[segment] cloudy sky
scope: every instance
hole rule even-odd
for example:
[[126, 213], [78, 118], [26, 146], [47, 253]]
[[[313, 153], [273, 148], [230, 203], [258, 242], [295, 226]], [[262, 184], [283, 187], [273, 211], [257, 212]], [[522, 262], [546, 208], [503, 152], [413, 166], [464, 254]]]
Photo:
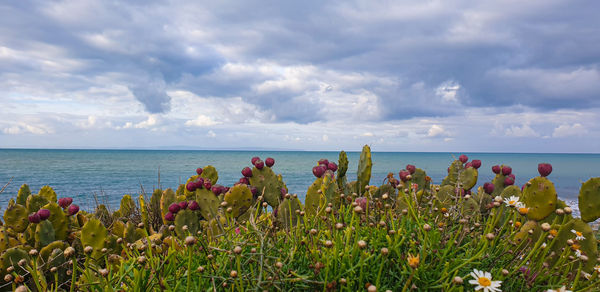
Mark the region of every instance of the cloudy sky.
[[584, 152], [600, 152], [600, 2], [594, 1], [330, 1], [212, 1], [194, 5], [187, 1], [73, 1], [0, 1], [0, 147], [67, 148], [159, 148], [355, 150], [368, 143], [377, 151]]

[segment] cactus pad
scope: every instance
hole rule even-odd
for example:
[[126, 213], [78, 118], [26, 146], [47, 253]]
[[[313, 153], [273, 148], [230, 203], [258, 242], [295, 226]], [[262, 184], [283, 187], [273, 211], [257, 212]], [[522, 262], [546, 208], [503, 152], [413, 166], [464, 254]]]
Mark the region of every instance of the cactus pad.
[[597, 178], [592, 178], [587, 181], [583, 183], [578, 197], [579, 209], [581, 213], [581, 217], [584, 222], [590, 222], [594, 221], [600, 217], [600, 177], [595, 177]]
[[551, 181], [544, 177], [537, 177], [530, 180], [527, 187], [523, 190], [523, 201], [529, 209], [528, 218], [539, 221], [552, 213], [556, 209], [557, 199], [557, 193]]
[[164, 218], [165, 216], [169, 211], [169, 206], [177, 201], [175, 192], [171, 189], [169, 188], [165, 190], [164, 190], [161, 197], [160, 201], [161, 217], [165, 225], [170, 223]]
[[358, 164], [357, 175], [357, 190], [356, 190], [358, 194], [364, 194], [364, 188], [369, 185], [371, 174], [372, 166], [371, 151], [369, 146], [365, 145], [362, 150]]
[[196, 201], [197, 201], [200, 207], [200, 213], [204, 219], [208, 220], [215, 217], [219, 210], [220, 200], [211, 190], [203, 189], [196, 189], [195, 192]]
[[302, 211], [301, 204], [298, 198], [291, 197], [288, 199], [284, 199], [278, 207], [277, 218], [277, 222], [278, 226], [281, 226], [287, 229], [297, 224], [299, 216], [297, 215], [296, 211]]
[[19, 233], [25, 231], [29, 223], [28, 218], [28, 213], [27, 209], [23, 206], [19, 204], [13, 204], [7, 208], [4, 214], [4, 220], [6, 225], [14, 230], [14, 231]]
[[252, 177], [249, 178], [250, 184], [258, 189], [258, 194], [263, 196], [264, 199], [271, 207], [276, 208], [279, 203], [281, 195], [281, 189], [286, 187], [282, 180], [280, 180], [270, 167], [264, 167], [260, 170], [253, 166], [252, 173]]
[[478, 170], [472, 167], [468, 167], [470, 168], [461, 169], [463, 170], [459, 172], [458, 178], [458, 182], [463, 189], [468, 190], [469, 190], [474, 187], [477, 182], [478, 176]]
[[29, 187], [27, 184], [23, 184], [20, 188], [17, 196], [16, 203], [25, 206], [26, 204], [27, 199], [31, 194], [31, 192]]
[[107, 230], [98, 219], [91, 219], [84, 225], [81, 231], [81, 242], [84, 247], [89, 246], [93, 247], [92, 258], [96, 259], [100, 258], [101, 254], [101, 249], [104, 248], [105, 241], [107, 234]]
[[[175, 218], [174, 224], [177, 235], [181, 238], [185, 238], [189, 234], [195, 234], [200, 229], [200, 225], [198, 215], [194, 212], [188, 209], [186, 209], [178, 212]], [[187, 226], [188, 230], [187, 232], [183, 230], [183, 226]]]
[[35, 229], [35, 237], [36, 245], [35, 243], [36, 248], [41, 248], [55, 241], [55, 235], [54, 228], [52, 224], [49, 220], [45, 220], [43, 221], [42, 221], [38, 224], [37, 225]]
[[235, 218], [237, 218], [248, 210], [251, 206], [253, 202], [253, 197], [251, 192], [249, 188], [243, 184], [239, 184], [231, 188], [224, 196], [224, 201], [227, 202], [227, 208], [231, 207], [232, 211], [231, 215]]
[[52, 223], [55, 232], [55, 236], [57, 240], [66, 240], [69, 230], [69, 222], [68, 218], [61, 207], [59, 207], [56, 203], [52, 202], [42, 207], [46, 209], [50, 210], [50, 216], [48, 220]]

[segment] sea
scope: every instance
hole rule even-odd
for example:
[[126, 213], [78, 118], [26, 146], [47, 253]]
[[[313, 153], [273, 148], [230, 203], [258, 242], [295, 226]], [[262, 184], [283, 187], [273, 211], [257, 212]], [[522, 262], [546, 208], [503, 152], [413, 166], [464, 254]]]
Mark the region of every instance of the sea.
[[[337, 162], [340, 152], [286, 151], [217, 151], [195, 150], [86, 150], [42, 149], [0, 149], [0, 189], [6, 187], [0, 195], [0, 208], [4, 209], [10, 198], [15, 197], [22, 184], [28, 184], [35, 194], [42, 186], [49, 185], [56, 191], [59, 197], [73, 197], [75, 203], [87, 210], [93, 210], [97, 204], [105, 204], [116, 209], [123, 194], [151, 194], [154, 189], [176, 188], [195, 173], [196, 168], [211, 165], [217, 169], [219, 176], [218, 183], [229, 187], [239, 180], [243, 168], [251, 165], [251, 158], [257, 156], [264, 160], [269, 156], [275, 159], [274, 171], [282, 176], [291, 193], [296, 193], [303, 202], [306, 191], [315, 179], [311, 169], [322, 158]], [[581, 184], [590, 178], [600, 176], [600, 154], [553, 154], [507, 153], [372, 152], [373, 163], [371, 184], [380, 185], [388, 173], [392, 171], [398, 179], [398, 172], [411, 163], [426, 171], [435, 184], [439, 184], [446, 175], [448, 165], [461, 154], [466, 154], [470, 160], [477, 159], [483, 161], [479, 173], [478, 185], [493, 180], [494, 174], [490, 168], [494, 165], [503, 164], [511, 166], [516, 177], [516, 184], [521, 185], [537, 175], [537, 163], [552, 163], [553, 171], [549, 178], [555, 184], [559, 197], [577, 210], [577, 198]], [[356, 173], [360, 152], [347, 152], [349, 161], [348, 180], [356, 180]]]

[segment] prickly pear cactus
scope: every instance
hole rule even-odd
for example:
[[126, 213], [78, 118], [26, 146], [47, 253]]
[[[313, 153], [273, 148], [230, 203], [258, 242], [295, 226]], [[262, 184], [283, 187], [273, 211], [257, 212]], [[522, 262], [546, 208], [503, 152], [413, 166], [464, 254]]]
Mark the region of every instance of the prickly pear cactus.
[[557, 194], [553, 184], [551, 181], [544, 177], [535, 177], [529, 181], [523, 192], [523, 201], [529, 209], [529, 211], [527, 215], [530, 219], [539, 221], [554, 212], [557, 202]]
[[[574, 230], [581, 233], [585, 239], [575, 242], [580, 246], [579, 250], [588, 257], [588, 261], [584, 264], [583, 270], [589, 273], [592, 272], [597, 262], [598, 252], [597, 243], [592, 228], [586, 223], [580, 219], [573, 219], [566, 223], [563, 227], [557, 226], [555, 228], [559, 230], [556, 238], [556, 242], [552, 248], [556, 255], [560, 255], [561, 248], [568, 248], [567, 241], [570, 239], [575, 240], [576, 235], [570, 230]], [[551, 262], [552, 263], [558, 259], [554, 257]]]
[[40, 250], [39, 255], [40, 253], [40, 263], [44, 263], [48, 262], [50, 258], [52, 253], [55, 249], [59, 249], [62, 253], [69, 245], [63, 241], [55, 241], [48, 244]]
[[227, 208], [232, 208], [231, 215], [235, 218], [237, 218], [248, 210], [252, 206], [253, 202], [253, 198], [252, 193], [248, 187], [244, 185], [240, 184], [233, 187], [224, 195], [224, 201], [227, 202]]
[[[28, 262], [30, 262], [30, 257], [26, 251], [17, 247], [13, 247], [8, 249], [1, 254], [0, 259], [1, 266], [0, 273], [2, 274], [6, 274], [6, 271], [9, 266], [18, 267], [18, 262], [24, 259]], [[15, 268], [13, 271], [21, 275], [27, 274], [27, 271], [23, 269], [19, 269]]]
[[260, 170], [253, 166], [252, 173], [252, 177], [249, 178], [250, 184], [258, 189], [258, 193], [263, 196], [264, 199], [271, 207], [276, 208], [279, 204], [281, 196], [281, 189], [283, 188], [288, 189], [285, 185], [282, 180], [280, 180], [270, 167], [264, 167]]
[[164, 190], [161, 197], [160, 202], [161, 217], [165, 225], [170, 223], [164, 218], [165, 216], [169, 211], [169, 206], [177, 201], [175, 192], [171, 189], [169, 188], [165, 190]]
[[371, 174], [372, 165], [371, 152], [370, 147], [367, 145], [363, 146], [358, 165], [357, 174], [357, 187], [356, 192], [359, 194], [363, 194], [365, 190], [365, 187], [369, 185]]
[[340, 188], [346, 185], [347, 181], [346, 173], [348, 169], [348, 163], [349, 163], [346, 152], [342, 151], [341, 151], [339, 155], [338, 164], [338, 168], [336, 178], [337, 183]]
[[[505, 187], [505, 184], [504, 184], [506, 177], [501, 173], [498, 174], [497, 173], [492, 181], [492, 182], [494, 186], [494, 190], [491, 195], [493, 197], [500, 196], [503, 191]], [[503, 167], [504, 167], [504, 165], [500, 166]]]
[[327, 203], [327, 198], [323, 193], [321, 187], [323, 183], [323, 178], [317, 178], [313, 183], [308, 189], [306, 194], [305, 203], [305, 209], [307, 214], [312, 215], [322, 212], [322, 211]]
[[143, 195], [141, 193], [138, 199], [142, 223], [144, 224], [144, 228], [149, 232], [150, 232], [151, 227], [150, 223], [148, 205], [147, 207], [146, 202]]
[[278, 207], [277, 212], [277, 222], [278, 226], [281, 226], [286, 229], [296, 225], [298, 222], [299, 217], [297, 213], [298, 212], [302, 211], [301, 204], [298, 198], [291, 197], [287, 199], [284, 199]]
[[469, 190], [474, 187], [477, 182], [478, 176], [478, 170], [472, 167], [470, 167], [461, 170], [458, 175], [458, 183], [463, 189], [468, 190]]
[[459, 172], [464, 169], [463, 163], [458, 160], [454, 160], [449, 167], [449, 171], [447, 176], [443, 179], [441, 186], [450, 185], [455, 187], [457, 183], [459, 178]]
[[[541, 230], [538, 223], [536, 221], [530, 220], [521, 226], [521, 227], [512, 240], [516, 243], [518, 248], [521, 249], [525, 248], [528, 244], [533, 245], [538, 239], [541, 235]], [[529, 234], [530, 230], [533, 230], [533, 234]], [[531, 240], [529, 241], [529, 237]]]
[[44, 197], [37, 195], [31, 195], [27, 197], [26, 202], [26, 206], [29, 213], [33, 213], [38, 211], [40, 209], [45, 205], [49, 203], [49, 201]]
[[219, 176], [218, 177], [218, 173], [215, 167], [211, 165], [210, 165], [203, 167], [203, 171], [201, 175], [199, 176], [202, 177], [204, 179], [210, 179], [210, 180], [213, 185], [217, 184]]
[[[198, 216], [195, 212], [188, 209], [180, 210], [175, 217], [174, 226], [175, 224], [175, 230], [179, 238], [184, 238], [190, 234], [195, 234], [200, 229], [200, 225], [199, 221]], [[187, 226], [188, 231], [183, 231], [183, 226]]]
[[101, 249], [104, 248], [105, 240], [107, 235], [107, 231], [101, 222], [97, 219], [91, 219], [84, 225], [81, 231], [81, 242], [84, 247], [89, 246], [93, 247], [92, 258], [98, 259], [102, 256]]
[[[185, 184], [180, 184], [177, 188], [175, 192], [176, 196], [179, 197], [183, 196], [184, 197], [190, 196], [191, 197], [193, 196], [193, 192], [187, 192], [185, 186]], [[189, 179], [188, 181], [190, 181]]]
[[379, 187], [373, 194], [372, 197], [375, 198], [382, 198], [383, 194], [387, 194], [389, 199], [392, 202], [394, 202], [397, 196], [397, 190], [392, 185], [388, 183], [389, 184], [384, 184]]
[[55, 236], [57, 240], [66, 240], [69, 230], [69, 221], [67, 217], [62, 208], [55, 203], [52, 202], [42, 207], [49, 210], [51, 215], [48, 220], [52, 223], [55, 232]]
[[411, 182], [417, 184], [418, 186], [418, 191], [423, 190], [430, 190], [430, 180], [431, 180], [427, 175], [425, 171], [419, 168], [417, 168], [413, 174], [411, 176]]
[[14, 231], [19, 233], [24, 231], [27, 227], [29, 223], [28, 218], [28, 213], [27, 209], [23, 206], [19, 204], [15, 204], [8, 207], [5, 212], [3, 217], [5, 222], [6, 226], [12, 228]]
[[6, 227], [0, 227], [0, 253], [5, 250], [11, 247], [14, 247], [20, 244], [16, 238], [9, 236], [9, 232], [4, 228]]
[[128, 218], [131, 216], [134, 211], [136, 206], [134, 201], [131, 196], [132, 195], [124, 195], [121, 200], [120, 203], [119, 213], [121, 217]]
[[20, 188], [17, 196], [16, 203], [21, 205], [26, 206], [26, 203], [27, 199], [31, 194], [31, 192], [29, 187], [27, 184], [23, 184]]
[[37, 249], [44, 247], [49, 244], [55, 241], [55, 235], [54, 228], [52, 224], [49, 220], [44, 220], [37, 224], [35, 231], [35, 245]]
[[195, 194], [196, 200], [200, 207], [200, 213], [204, 219], [208, 220], [216, 217], [218, 213], [221, 200], [210, 190], [202, 188], [203, 189], [196, 189]]
[[57, 201], [57, 195], [55, 191], [49, 186], [43, 186], [40, 190], [38, 194], [40, 196], [44, 197], [48, 202], [52, 202], [56, 203]]
[[600, 177], [595, 177], [597, 178], [592, 178], [582, 184], [578, 198], [579, 209], [581, 213], [581, 217], [584, 222], [590, 222], [594, 221], [600, 217]]
[[520, 198], [523, 196], [519, 187], [514, 185], [512, 185], [505, 188], [500, 195], [502, 197], [506, 199], [507, 198], [509, 198], [513, 196]]
[[133, 243], [142, 238], [145, 237], [145, 230], [138, 228], [135, 224], [131, 222], [127, 222], [125, 225], [123, 233], [123, 238], [126, 242], [131, 243]]
[[[160, 202], [162, 195], [163, 191], [160, 189], [155, 189], [152, 194], [150, 198], [149, 209], [151, 213], [157, 211], [155, 210], [160, 210]], [[158, 217], [161, 215], [159, 214], [154, 214], [154, 216]]]

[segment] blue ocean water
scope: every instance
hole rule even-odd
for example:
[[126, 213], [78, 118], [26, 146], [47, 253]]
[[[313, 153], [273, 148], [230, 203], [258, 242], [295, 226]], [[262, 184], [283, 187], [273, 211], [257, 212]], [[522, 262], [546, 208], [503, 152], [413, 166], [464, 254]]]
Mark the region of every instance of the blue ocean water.
[[[220, 174], [218, 183], [230, 186], [241, 178], [241, 168], [250, 165], [250, 157], [257, 156], [262, 158], [273, 157], [276, 161], [273, 168], [276, 173], [281, 173], [291, 193], [297, 193], [303, 202], [305, 192], [314, 179], [311, 171], [317, 160], [324, 158], [337, 162], [339, 152], [265, 151], [223, 151], [119, 150], [58, 150], [0, 149], [0, 189], [12, 178], [12, 182], [0, 196], [0, 208], [4, 208], [9, 199], [15, 196], [21, 184], [28, 183], [33, 193], [46, 184], [52, 186], [60, 197], [71, 196], [85, 209], [92, 209], [96, 204], [95, 197], [102, 203], [115, 207], [123, 194], [139, 194], [142, 188], [149, 194], [155, 188], [175, 188], [190, 176], [195, 174], [195, 168], [207, 165], [214, 165]], [[600, 154], [526, 154], [504, 153], [464, 153], [471, 159], [480, 159], [483, 163], [479, 171], [478, 186], [494, 177], [490, 167], [497, 164], [511, 165], [516, 176], [516, 184], [521, 185], [531, 178], [538, 175], [536, 166], [541, 162], [552, 163], [554, 170], [549, 178], [553, 181], [561, 198], [575, 205], [581, 183], [592, 177], [600, 177]], [[409, 163], [425, 170], [435, 183], [439, 184], [446, 174], [448, 165], [461, 153], [408, 153], [374, 152], [371, 184], [380, 184], [389, 172], [396, 174]], [[348, 174], [350, 179], [355, 178], [359, 152], [348, 152], [350, 163]]]

